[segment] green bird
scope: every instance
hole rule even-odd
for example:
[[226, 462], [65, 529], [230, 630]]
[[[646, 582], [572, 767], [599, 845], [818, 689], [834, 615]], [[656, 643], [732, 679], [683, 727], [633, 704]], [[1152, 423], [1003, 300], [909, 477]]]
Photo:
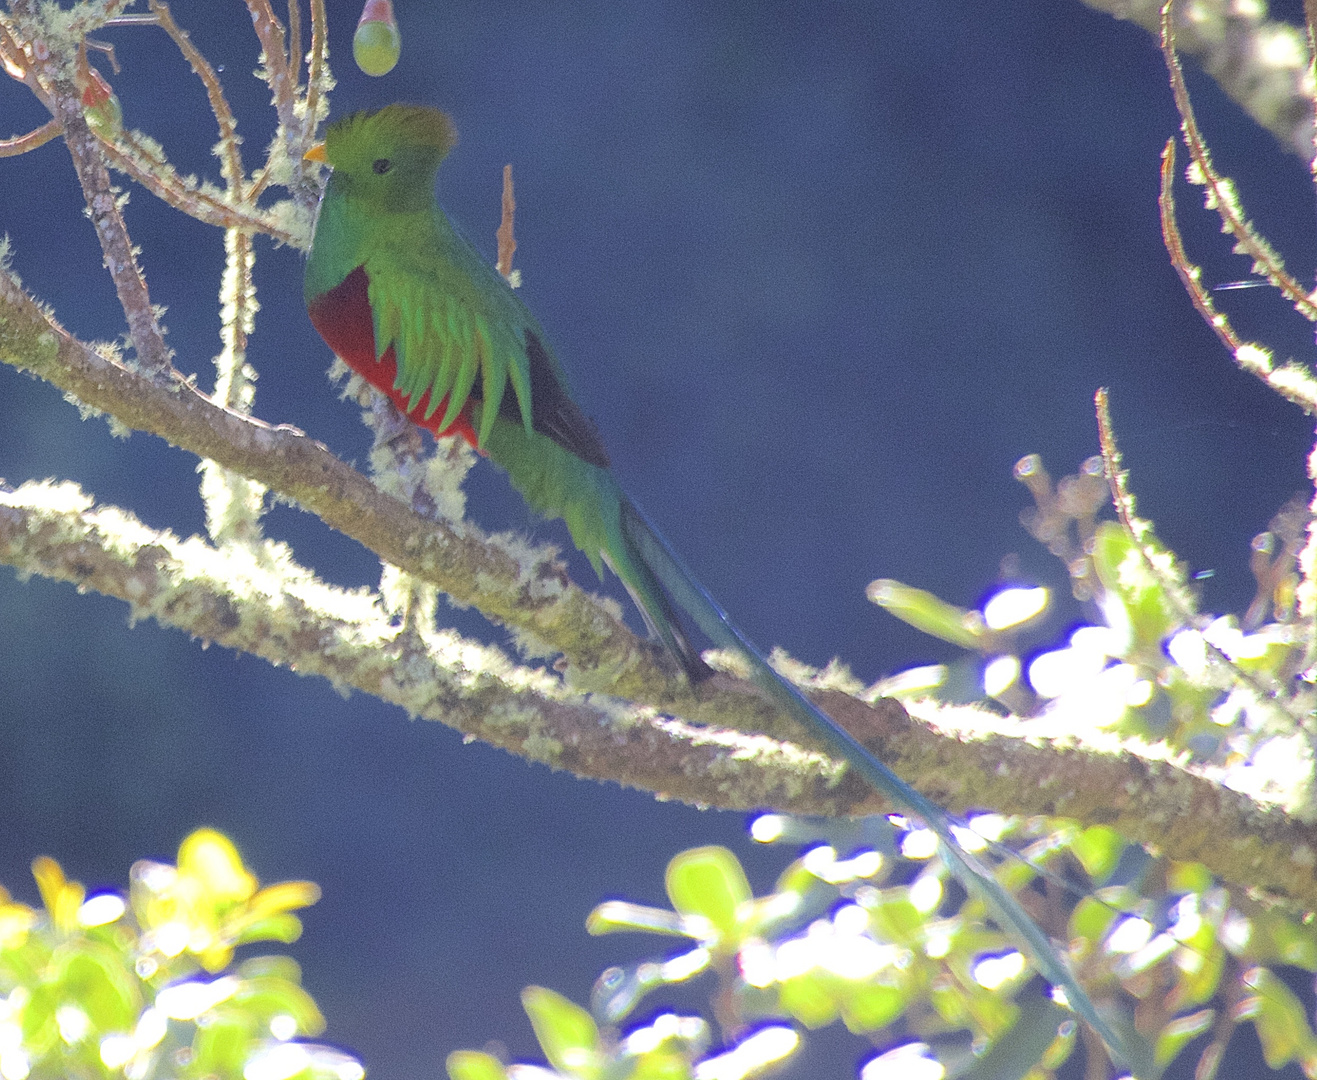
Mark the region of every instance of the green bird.
[[920, 819], [938, 835], [947, 862], [967, 889], [981, 897], [1047, 980], [1063, 988], [1071, 1004], [1128, 1066], [1134, 1064], [1124, 1041], [1102, 1020], [1049, 941], [1009, 892], [955, 838], [951, 816], [896, 775], [850, 734], [777, 674], [716, 603], [616, 482], [598, 432], [571, 398], [565, 375], [539, 323], [504, 279], [456, 232], [434, 198], [438, 167], [456, 140], [447, 115], [431, 107], [396, 104], [338, 119], [307, 157], [330, 166], [305, 272], [304, 293], [311, 321], [334, 352], [415, 422], [437, 435], [460, 434], [503, 471], [534, 511], [564, 520], [575, 543], [600, 573], [606, 562], [628, 588], [650, 627], [694, 684], [710, 673], [675, 613], [678, 607], [716, 644], [744, 656], [755, 682], [808, 730], [821, 738], [899, 809]]

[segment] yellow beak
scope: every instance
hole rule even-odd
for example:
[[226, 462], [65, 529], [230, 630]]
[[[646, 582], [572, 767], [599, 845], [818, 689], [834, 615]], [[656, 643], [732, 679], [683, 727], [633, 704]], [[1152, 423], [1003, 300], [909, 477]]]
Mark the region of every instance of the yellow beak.
[[303, 161], [313, 162], [327, 165], [328, 161], [325, 150], [325, 144], [320, 142], [308, 149], [303, 156]]

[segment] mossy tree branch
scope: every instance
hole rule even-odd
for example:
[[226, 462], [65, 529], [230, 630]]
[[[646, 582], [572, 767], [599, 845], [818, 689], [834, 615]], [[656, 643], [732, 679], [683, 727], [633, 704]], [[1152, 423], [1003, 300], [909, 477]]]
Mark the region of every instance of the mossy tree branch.
[[[497, 649], [463, 640], [451, 631], [418, 628], [390, 615], [371, 592], [339, 590], [318, 580], [277, 543], [212, 545], [148, 528], [118, 508], [97, 506], [72, 484], [33, 483], [0, 491], [0, 562], [126, 601], [135, 619], [149, 617], [190, 634], [374, 696], [528, 758], [593, 779], [610, 780], [695, 804], [739, 810], [768, 806], [799, 814], [858, 815], [885, 810], [871, 790], [823, 755], [771, 737], [689, 723], [612, 697], [577, 692], [547, 672], [515, 664]], [[1225, 880], [1272, 893], [1307, 908], [1317, 906], [1317, 829], [1165, 760], [1139, 756], [1113, 740], [1104, 746], [1052, 745], [1010, 735], [1008, 722], [974, 709], [940, 710], [931, 723], [914, 721], [891, 699], [871, 705], [836, 690], [819, 694], [820, 703], [928, 794], [958, 812], [974, 809], [1068, 817], [1111, 826], [1177, 860], [1202, 862]]]
[[[121, 509], [101, 507], [71, 487], [32, 485], [0, 494], [0, 559], [26, 573], [37, 573], [120, 598], [141, 616], [379, 697], [535, 760], [701, 805], [741, 809], [766, 806], [809, 814], [865, 814], [885, 809], [866, 785], [799, 739], [797, 729], [748, 685], [724, 674], [693, 691], [651, 645], [632, 635], [614, 609], [573, 584], [553, 554], [489, 538], [469, 522], [444, 520], [416, 500], [397, 499], [300, 432], [246, 415], [251, 398], [231, 382], [240, 374], [249, 314], [250, 232], [263, 231], [294, 244], [304, 239], [314, 188], [301, 173], [300, 148], [314, 133], [330, 78], [325, 62], [323, 5], [312, 0], [312, 55], [303, 97], [295, 61], [268, 0], [251, 0], [283, 138], [256, 179], [244, 178], [228, 110], [215, 107], [228, 148], [225, 195], [211, 195], [178, 178], [156, 147], [122, 133], [111, 143], [90, 132], [79, 104], [71, 53], [41, 55], [5, 35], [0, 53], [50, 106], [75, 158], [99, 233], [118, 235], [106, 166], [131, 162], [139, 178], [178, 209], [231, 228], [230, 386], [214, 399], [200, 392], [174, 368], [166, 350], [153, 356], [146, 293], [121, 298], [144, 370], [134, 369], [72, 337], [5, 271], [0, 273], [0, 360], [38, 376], [131, 429], [148, 432], [300, 505], [395, 567], [566, 659], [565, 677], [516, 664], [498, 650], [432, 629], [429, 621], [391, 612], [382, 594], [345, 592], [321, 582], [253, 528], [213, 544], [147, 529]], [[945, 712], [914, 722], [896, 702], [868, 703], [821, 680], [804, 682], [826, 708], [906, 778], [950, 809], [1057, 815], [1107, 824], [1180, 860], [1199, 860], [1225, 879], [1317, 908], [1317, 834], [1312, 827], [1203, 776], [1115, 743], [1098, 747], [1025, 739], [973, 712]], [[279, 216], [254, 205], [266, 183], [288, 187], [301, 214]], [[32, 43], [40, 42], [37, 11], [27, 0], [10, 0]], [[125, 230], [117, 285], [139, 275]], [[103, 22], [115, 8], [109, 3], [79, 6]], [[210, 91], [218, 82], [195, 62]]]

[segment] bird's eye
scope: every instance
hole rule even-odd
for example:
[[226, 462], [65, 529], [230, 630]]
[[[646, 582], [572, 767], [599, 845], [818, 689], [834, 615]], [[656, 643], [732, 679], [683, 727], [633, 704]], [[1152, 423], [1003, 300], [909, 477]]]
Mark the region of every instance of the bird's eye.
[[390, 171], [392, 167], [392, 161], [386, 158], [380, 158], [374, 160], [372, 164], [372, 169], [375, 174], [382, 175]]

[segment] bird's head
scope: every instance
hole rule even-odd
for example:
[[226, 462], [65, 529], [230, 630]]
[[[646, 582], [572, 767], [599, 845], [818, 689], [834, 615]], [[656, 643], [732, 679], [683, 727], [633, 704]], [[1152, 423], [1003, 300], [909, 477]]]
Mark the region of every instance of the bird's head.
[[375, 110], [357, 112], [337, 120], [327, 127], [324, 140], [305, 155], [310, 160], [326, 163], [334, 170], [329, 185], [340, 193], [394, 211], [424, 210], [432, 202], [434, 179], [439, 165], [456, 141], [456, 132], [450, 117], [436, 108], [398, 103]]

